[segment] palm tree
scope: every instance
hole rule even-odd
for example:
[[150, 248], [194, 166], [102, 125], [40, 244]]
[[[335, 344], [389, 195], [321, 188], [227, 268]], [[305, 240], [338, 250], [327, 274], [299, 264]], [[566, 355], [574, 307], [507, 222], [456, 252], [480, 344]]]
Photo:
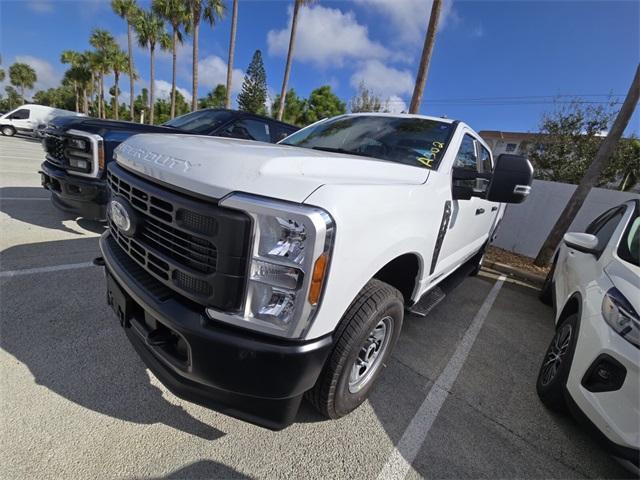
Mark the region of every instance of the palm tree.
[[171, 102], [170, 117], [175, 118], [176, 92], [176, 75], [177, 53], [177, 46], [178, 42], [182, 44], [183, 38], [181, 28], [188, 25], [190, 12], [184, 1], [180, 0], [153, 0], [152, 7], [153, 11], [166, 20], [172, 27], [172, 79]]
[[94, 29], [90, 38], [90, 44], [97, 50], [97, 55], [95, 59], [95, 63], [99, 76], [100, 84], [99, 91], [99, 114], [100, 118], [106, 118], [104, 103], [104, 76], [110, 72], [109, 53], [117, 46], [114, 38], [108, 31], [101, 29]]
[[114, 108], [114, 117], [117, 121], [119, 118], [119, 105], [118, 101], [119, 91], [119, 80], [121, 72], [129, 74], [130, 78], [134, 78], [134, 74], [129, 71], [128, 55], [118, 47], [109, 52], [108, 59], [110, 67], [114, 74], [114, 85], [115, 83], [114, 94], [115, 99]]
[[164, 21], [152, 11], [141, 11], [136, 20], [135, 28], [138, 36], [138, 42], [141, 47], [149, 48], [150, 56], [150, 85], [149, 89], [150, 93], [149, 98], [150, 103], [149, 106], [150, 112], [149, 119], [149, 123], [153, 125], [154, 119], [154, 86], [155, 64], [155, 50], [157, 45], [164, 50], [169, 49], [171, 41], [169, 36], [165, 29]]
[[132, 113], [134, 110], [134, 72], [132, 39], [133, 35], [133, 27], [136, 17], [139, 13], [139, 9], [136, 3], [136, 0], [112, 0], [111, 5], [114, 12], [127, 21], [128, 49], [128, 60], [129, 64], [128, 68], [130, 81], [130, 109]]
[[[72, 68], [80, 63], [81, 57], [81, 53], [71, 50], [64, 50], [61, 55], [60, 60], [62, 64], [70, 64]], [[79, 95], [78, 84], [73, 74], [69, 74], [69, 80], [72, 84], [74, 89], [75, 99], [75, 111], [79, 113]]]
[[24, 104], [24, 93], [26, 88], [31, 89], [37, 80], [37, 76], [35, 70], [29, 65], [25, 63], [13, 63], [9, 69], [9, 75], [11, 84], [20, 89], [20, 93], [22, 104]]
[[190, 17], [191, 23], [190, 28], [190, 32], [193, 36], [193, 49], [192, 94], [192, 111], [197, 110], [198, 98], [198, 52], [199, 30], [199, 25], [203, 17], [212, 27], [220, 19], [224, 16], [226, 8], [224, 0], [187, 0], [190, 8]]
[[280, 98], [279, 106], [276, 119], [281, 121], [284, 113], [286, 95], [287, 91], [293, 56], [297, 32], [297, 23], [299, 11], [302, 6], [311, 4], [315, 2], [315, 0], [294, 0], [294, 6], [292, 18], [292, 22], [286, 63]]
[[229, 52], [227, 70], [225, 101], [225, 108], [230, 110], [231, 104], [232, 75], [233, 70], [235, 46], [237, 25], [238, 7], [238, 0], [233, 0], [232, 15], [232, 23], [230, 35]]

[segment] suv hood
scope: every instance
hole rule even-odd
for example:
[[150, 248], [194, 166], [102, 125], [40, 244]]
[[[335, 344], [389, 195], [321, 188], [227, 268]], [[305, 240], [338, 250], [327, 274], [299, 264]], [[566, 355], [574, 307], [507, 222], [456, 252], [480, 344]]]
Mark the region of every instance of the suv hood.
[[427, 180], [429, 173], [427, 169], [367, 158], [288, 146], [234, 139], [187, 135], [156, 135], [142, 134], [131, 137], [116, 149], [115, 157], [119, 164], [130, 170], [191, 192], [219, 199], [232, 192], [239, 191], [301, 203], [315, 190], [324, 184], [363, 184], [376, 185], [421, 184]]

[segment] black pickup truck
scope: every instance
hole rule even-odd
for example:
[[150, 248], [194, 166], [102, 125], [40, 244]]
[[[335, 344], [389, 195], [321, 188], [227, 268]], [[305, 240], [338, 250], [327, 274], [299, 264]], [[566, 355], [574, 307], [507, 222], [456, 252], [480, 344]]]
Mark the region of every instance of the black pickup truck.
[[204, 109], [181, 116], [159, 126], [81, 117], [57, 117], [46, 128], [43, 141], [46, 157], [40, 169], [42, 186], [51, 191], [53, 204], [63, 210], [88, 219], [105, 220], [108, 195], [106, 179], [106, 164], [111, 161], [114, 149], [122, 142], [131, 136], [139, 133], [188, 134], [207, 135], [238, 138], [274, 143], [296, 131], [298, 127], [269, 118], [244, 112], [220, 109]]

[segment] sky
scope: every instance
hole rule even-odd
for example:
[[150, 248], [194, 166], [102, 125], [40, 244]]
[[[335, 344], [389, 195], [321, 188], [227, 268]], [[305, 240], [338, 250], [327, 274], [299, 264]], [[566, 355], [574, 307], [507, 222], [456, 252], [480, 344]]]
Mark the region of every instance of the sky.
[[[577, 95], [590, 102], [604, 102], [611, 93], [622, 102], [640, 59], [640, 1], [595, 1], [445, 0], [420, 113], [463, 120], [477, 130], [537, 131], [543, 113], [553, 110], [552, 98], [562, 95], [564, 102]], [[405, 111], [410, 100], [432, 0], [361, 0], [339, 1], [321, 0], [301, 10], [294, 62], [289, 86], [305, 97], [315, 88], [328, 84], [344, 102], [353, 97], [360, 82], [389, 102], [393, 111]], [[35, 90], [58, 85], [66, 68], [58, 60], [63, 49], [89, 50], [88, 38], [95, 27], [109, 30], [126, 50], [126, 23], [113, 13], [108, 0], [0, 0], [0, 51], [4, 69], [17, 60], [31, 64], [39, 75]], [[280, 91], [289, 36], [293, 0], [240, 0], [233, 86], [234, 96], [240, 90], [244, 73], [256, 48], [263, 53], [270, 95]], [[230, 10], [227, 17], [213, 27], [203, 24], [200, 35], [199, 97], [225, 81], [230, 27]], [[178, 52], [178, 87], [187, 98], [191, 96], [191, 40], [188, 36]], [[156, 90], [161, 98], [169, 95], [171, 76], [171, 52], [161, 52], [156, 63]], [[135, 47], [135, 67], [140, 76], [136, 91], [149, 84], [149, 57], [143, 48]], [[640, 135], [640, 112], [636, 112], [626, 132]], [[128, 81], [125, 77], [121, 86], [126, 100]], [[139, 0], [139, 5], [148, 8], [149, 1]]]

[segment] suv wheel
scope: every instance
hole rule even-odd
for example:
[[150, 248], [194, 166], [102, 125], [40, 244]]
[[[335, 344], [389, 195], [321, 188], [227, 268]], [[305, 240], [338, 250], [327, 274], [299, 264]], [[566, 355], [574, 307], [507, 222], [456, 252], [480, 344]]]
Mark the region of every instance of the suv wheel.
[[14, 128], [10, 126], [3, 126], [1, 129], [2, 134], [5, 136], [12, 136], [16, 133]]
[[577, 342], [578, 326], [578, 315], [574, 314], [566, 318], [558, 328], [546, 352], [541, 366], [536, 384], [537, 393], [542, 402], [551, 410], [560, 411], [566, 411], [566, 405], [564, 397], [565, 389]]
[[547, 305], [553, 305], [553, 278], [556, 267], [557, 257], [554, 260], [550, 269], [546, 276], [543, 284], [538, 295], [541, 302]]
[[339, 418], [351, 412], [364, 402], [378, 377], [381, 373], [400, 333], [403, 321], [404, 308], [403, 297], [398, 290], [383, 282], [373, 279], [361, 290], [344, 315], [337, 329], [335, 346], [314, 388], [308, 392], [307, 397], [319, 412], [330, 418]]

